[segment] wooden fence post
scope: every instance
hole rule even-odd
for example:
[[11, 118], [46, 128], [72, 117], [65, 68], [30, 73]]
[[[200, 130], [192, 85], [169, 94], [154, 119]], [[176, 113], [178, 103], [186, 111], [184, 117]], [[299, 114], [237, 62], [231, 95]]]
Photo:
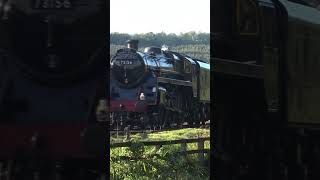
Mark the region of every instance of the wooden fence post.
[[181, 150], [182, 154], [186, 156], [187, 154], [187, 144], [188, 143], [185, 142], [181, 143]]
[[1, 177], [5, 176], [3, 174], [3, 164], [4, 163], [0, 162], [0, 180], [4, 178]]
[[[209, 149], [204, 149], [204, 145], [205, 141], [209, 141], [210, 139], [208, 136], [207, 138], [189, 139], [174, 140], [162, 141], [143, 141], [145, 147], [146, 146], [151, 146], [155, 147], [155, 150], [158, 151], [162, 146], [167, 145], [171, 145], [173, 144], [180, 145], [180, 151], [181, 155], [186, 157], [188, 153], [189, 154], [198, 154], [198, 157], [199, 161], [204, 161], [205, 159], [205, 155], [204, 154], [208, 153], [207, 155], [210, 156], [210, 155], [208, 152]], [[116, 142], [118, 143], [113, 143], [109, 146], [112, 148], [126, 147], [130, 147], [130, 142]], [[197, 143], [197, 150], [189, 150], [188, 152], [188, 149], [187, 145], [189, 143]]]
[[11, 179], [12, 170], [13, 164], [13, 160], [9, 160], [8, 162], [7, 173], [6, 171], [7, 175], [6, 173], [6, 179], [9, 180]]
[[131, 137], [130, 126], [128, 126], [125, 128], [126, 136], [126, 140], [130, 140]]
[[198, 149], [200, 152], [198, 154], [199, 161], [204, 161], [204, 140], [200, 139], [199, 138], [198, 145]]
[[156, 151], [157, 151], [163, 146], [159, 145], [154, 146], [156, 147]]

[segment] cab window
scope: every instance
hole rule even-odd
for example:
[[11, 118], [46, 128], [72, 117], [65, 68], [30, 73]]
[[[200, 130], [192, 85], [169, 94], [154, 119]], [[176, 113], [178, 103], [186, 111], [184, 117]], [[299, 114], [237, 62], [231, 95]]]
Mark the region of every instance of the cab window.
[[185, 60], [185, 72], [187, 73], [191, 73], [191, 63], [189, 61]]
[[252, 0], [237, 0], [237, 23], [238, 29], [240, 34], [249, 35], [256, 35], [258, 32], [258, 25], [257, 21], [258, 15], [256, 5]]

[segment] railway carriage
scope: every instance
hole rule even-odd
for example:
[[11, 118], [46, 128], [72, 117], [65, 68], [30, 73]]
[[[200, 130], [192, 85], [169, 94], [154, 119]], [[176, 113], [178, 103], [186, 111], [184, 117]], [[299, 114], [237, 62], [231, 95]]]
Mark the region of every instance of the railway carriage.
[[[304, 1], [272, 0], [244, 0], [222, 1], [217, 0], [213, 2], [214, 11], [213, 26], [213, 53], [214, 91], [213, 97], [216, 108], [214, 112], [214, 121], [216, 125], [216, 152], [215, 156], [220, 163], [222, 170], [231, 170], [234, 177], [222, 175], [223, 179], [232, 178], [241, 178], [241, 176], [252, 176], [259, 179], [274, 179], [285, 178], [292, 179], [319, 179], [319, 172], [315, 169], [319, 164], [319, 122], [320, 113], [318, 109], [320, 104], [319, 94], [319, 79], [318, 70], [320, 53], [317, 49], [319, 45], [320, 23], [320, 11], [307, 5]], [[225, 160], [226, 155], [230, 160]]]

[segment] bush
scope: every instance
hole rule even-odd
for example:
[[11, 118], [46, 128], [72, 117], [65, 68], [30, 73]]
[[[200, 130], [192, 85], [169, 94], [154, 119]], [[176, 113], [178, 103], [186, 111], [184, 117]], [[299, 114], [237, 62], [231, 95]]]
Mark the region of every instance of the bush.
[[[111, 149], [110, 158], [110, 179], [118, 180], [122, 179], [131, 180], [141, 179], [145, 180], [154, 179], [194, 179], [196, 180], [209, 179], [209, 159], [207, 155], [204, 162], [199, 162], [196, 154], [194, 155], [183, 156], [180, 152], [180, 145], [165, 145], [158, 149], [151, 146], [144, 146], [142, 141], [137, 137], [133, 136], [132, 145], [128, 148], [119, 148]], [[158, 140], [164, 140], [158, 138], [175, 139], [183, 137], [188, 138], [203, 136], [207, 136], [209, 132], [208, 130], [194, 129], [184, 129], [175, 131], [161, 132], [147, 136], [153, 140], [156, 136]], [[194, 149], [197, 144], [190, 144], [190, 149]], [[205, 147], [208, 148], [208, 143]], [[125, 156], [128, 158], [123, 158]]]
[[119, 179], [126, 179], [130, 180], [139, 179], [197, 179], [209, 179], [209, 172], [208, 165], [209, 161], [207, 158], [205, 162], [198, 162], [196, 157], [185, 157], [180, 155], [180, 150], [178, 146], [164, 146], [159, 149], [156, 155], [152, 155], [152, 149], [145, 153], [145, 147], [140, 143], [133, 143], [129, 149], [129, 159], [122, 159], [118, 157], [110, 157], [110, 179], [118, 180]]

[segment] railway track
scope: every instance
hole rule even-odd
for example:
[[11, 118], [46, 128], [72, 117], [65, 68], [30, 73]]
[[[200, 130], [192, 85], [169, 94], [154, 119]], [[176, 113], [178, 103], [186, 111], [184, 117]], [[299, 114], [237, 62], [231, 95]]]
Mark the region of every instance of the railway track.
[[135, 127], [131, 128], [127, 127], [123, 129], [113, 129], [109, 131], [110, 135], [110, 136], [115, 135], [124, 135], [128, 134], [129, 131], [131, 133], [129, 134], [147, 133], [152, 133], [164, 131], [175, 130], [192, 127], [209, 128], [210, 128], [210, 120], [207, 120], [205, 124], [199, 125], [196, 126], [196, 125], [189, 126], [188, 123], [185, 123], [180, 126], [177, 126], [177, 124], [171, 124], [170, 127], [165, 128], [161, 128], [155, 129], [149, 127], [144, 129], [138, 128], [140, 127]]

